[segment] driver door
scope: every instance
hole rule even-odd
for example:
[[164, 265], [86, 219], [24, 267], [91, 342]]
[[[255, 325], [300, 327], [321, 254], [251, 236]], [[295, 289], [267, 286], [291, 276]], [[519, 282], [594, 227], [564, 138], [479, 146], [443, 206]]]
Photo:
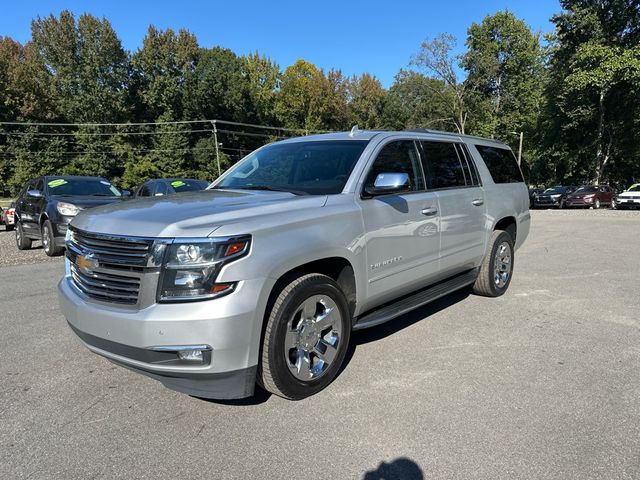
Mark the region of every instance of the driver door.
[[413, 140], [401, 139], [386, 143], [378, 151], [365, 179], [363, 189], [372, 184], [379, 173], [407, 173], [411, 182], [409, 191], [359, 199], [365, 231], [364, 240], [367, 274], [367, 303], [364, 308], [371, 308], [401, 295], [418, 289], [427, 284], [438, 275], [439, 265], [440, 221], [438, 199], [435, 193], [426, 191], [424, 175], [418, 150]]

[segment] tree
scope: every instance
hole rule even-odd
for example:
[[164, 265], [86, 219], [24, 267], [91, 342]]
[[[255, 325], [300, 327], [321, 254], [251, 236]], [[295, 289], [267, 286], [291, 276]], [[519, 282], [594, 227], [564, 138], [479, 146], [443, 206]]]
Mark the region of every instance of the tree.
[[453, 101], [453, 93], [442, 80], [431, 78], [417, 72], [409, 70], [401, 70], [396, 76], [393, 84], [386, 95], [384, 102], [381, 121], [382, 127], [397, 130], [401, 130], [413, 128], [427, 128], [447, 130], [451, 130], [454, 122], [450, 114], [450, 106]]
[[347, 92], [349, 101], [350, 123], [359, 125], [359, 127], [369, 129], [381, 127], [381, 119], [386, 93], [379, 80], [366, 72], [360, 76], [354, 76], [349, 79], [347, 86]]
[[411, 64], [444, 83], [448, 91], [446, 95], [441, 89], [433, 89], [433, 94], [439, 96], [443, 104], [447, 106], [449, 116], [459, 133], [464, 134], [469, 115], [470, 105], [470, 97], [473, 93], [468, 84], [458, 78], [457, 68], [458, 64], [457, 58], [451, 54], [456, 42], [455, 36], [443, 32], [431, 41], [426, 40], [422, 43], [419, 51], [413, 58]]
[[44, 19], [38, 18], [32, 22], [32, 33], [33, 41], [45, 69], [51, 75], [59, 104], [59, 110], [65, 118], [78, 122], [115, 122], [127, 119], [130, 111], [128, 100], [129, 59], [110, 23], [105, 19], [100, 20], [88, 14], [81, 15], [76, 23], [74, 16], [68, 11], [63, 11], [58, 19], [52, 15]]
[[230, 50], [219, 47], [208, 49], [199, 49], [193, 76], [184, 92], [185, 96], [185, 105], [189, 105], [186, 116], [199, 119], [220, 119], [236, 121], [247, 121], [249, 82], [243, 71], [243, 60]]
[[169, 115], [162, 118], [183, 119], [185, 99], [191, 94], [185, 87], [193, 84], [199, 49], [195, 36], [182, 28], [177, 35], [173, 30], [169, 29], [162, 31], [151, 25], [143, 41], [143, 47], [134, 54], [132, 61], [134, 69], [135, 86], [136, 94], [139, 98], [138, 118], [147, 121], [154, 121], [162, 115]]
[[525, 151], [524, 159], [535, 152], [531, 142], [534, 136], [542, 101], [544, 70], [543, 57], [538, 34], [533, 33], [524, 21], [517, 19], [511, 12], [503, 11], [485, 17], [480, 24], [473, 23], [469, 28], [466, 43], [468, 50], [462, 57], [462, 65], [467, 72], [466, 85], [474, 92], [472, 109], [473, 113], [471, 129], [474, 134], [497, 138], [512, 143], [515, 138], [512, 131], [523, 132], [530, 146]]
[[[550, 38], [549, 57], [549, 80], [545, 93], [546, 100], [541, 125], [547, 135], [540, 140], [546, 157], [554, 160], [555, 177], [560, 180], [564, 177], [580, 181], [592, 180], [599, 183], [605, 178], [623, 183], [633, 180], [629, 164], [640, 157], [640, 138], [637, 127], [640, 116], [640, 102], [637, 63], [640, 40], [640, 8], [636, 0], [564, 0], [560, 3], [565, 10], [551, 19], [556, 25], [556, 34]], [[608, 165], [616, 165], [619, 172], [607, 171]]]
[[261, 56], [256, 52], [242, 58], [242, 71], [248, 82], [247, 89], [249, 102], [247, 115], [251, 122], [262, 124], [273, 125], [276, 121], [276, 111], [277, 93], [280, 85], [281, 73], [278, 64], [265, 57]]
[[314, 65], [303, 60], [298, 60], [295, 64], [287, 68], [282, 76], [276, 109], [277, 118], [288, 128], [297, 128], [309, 130], [338, 129], [345, 128], [348, 123], [347, 96], [346, 80], [340, 71], [331, 70], [327, 76]]

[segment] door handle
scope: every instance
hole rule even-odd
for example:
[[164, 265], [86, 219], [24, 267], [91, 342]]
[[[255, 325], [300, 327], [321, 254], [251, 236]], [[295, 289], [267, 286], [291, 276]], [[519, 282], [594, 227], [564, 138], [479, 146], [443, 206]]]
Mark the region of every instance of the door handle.
[[433, 207], [428, 207], [421, 210], [421, 213], [426, 216], [432, 216], [437, 214], [438, 212], [437, 208]]
[[472, 204], [476, 206], [480, 206], [483, 205], [484, 201], [483, 199], [474, 199], [472, 202]]

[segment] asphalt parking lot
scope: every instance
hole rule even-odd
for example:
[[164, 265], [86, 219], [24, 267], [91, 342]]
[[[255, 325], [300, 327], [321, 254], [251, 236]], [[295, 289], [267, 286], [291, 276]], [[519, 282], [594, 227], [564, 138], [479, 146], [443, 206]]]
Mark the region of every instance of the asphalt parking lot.
[[[247, 401], [218, 403], [181, 395], [92, 354], [78, 344], [58, 310], [55, 285], [64, 270], [60, 260], [32, 265], [8, 265], [5, 256], [17, 252], [1, 246], [0, 292], [0, 479], [84, 478], [361, 478], [370, 479], [519, 478], [640, 478], [640, 212], [596, 211], [534, 211], [531, 235], [516, 257], [516, 272], [508, 294], [498, 299], [479, 298], [462, 291], [378, 328], [357, 333], [345, 370], [328, 389], [305, 401], [291, 402], [263, 394]], [[1, 231], [1, 245], [14, 236]], [[27, 253], [46, 258], [41, 250]]]

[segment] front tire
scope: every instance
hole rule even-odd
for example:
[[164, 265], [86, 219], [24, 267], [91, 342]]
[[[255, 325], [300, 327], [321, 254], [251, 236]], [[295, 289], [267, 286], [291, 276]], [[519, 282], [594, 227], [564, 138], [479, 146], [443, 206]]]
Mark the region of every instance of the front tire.
[[16, 221], [16, 245], [19, 250], [29, 250], [32, 245], [32, 240], [26, 237], [21, 223]]
[[340, 370], [348, 348], [351, 330], [351, 317], [347, 301], [344, 294], [334, 280], [327, 276], [313, 273], [301, 276], [290, 283], [280, 292], [269, 314], [264, 335], [262, 355], [258, 373], [259, 383], [270, 392], [287, 399], [299, 400], [317, 393], [330, 384]]
[[501, 230], [495, 230], [490, 239], [487, 253], [480, 268], [480, 272], [473, 286], [473, 292], [478, 295], [490, 297], [497, 297], [503, 295], [508, 288], [512, 277], [514, 262], [514, 241], [510, 234]]
[[600, 209], [601, 205], [601, 203], [599, 199], [597, 199], [595, 200], [594, 209]]
[[63, 247], [56, 246], [55, 242], [55, 238], [53, 232], [53, 227], [50, 221], [46, 220], [42, 227], [42, 243], [46, 256], [53, 257], [61, 255], [63, 251]]

